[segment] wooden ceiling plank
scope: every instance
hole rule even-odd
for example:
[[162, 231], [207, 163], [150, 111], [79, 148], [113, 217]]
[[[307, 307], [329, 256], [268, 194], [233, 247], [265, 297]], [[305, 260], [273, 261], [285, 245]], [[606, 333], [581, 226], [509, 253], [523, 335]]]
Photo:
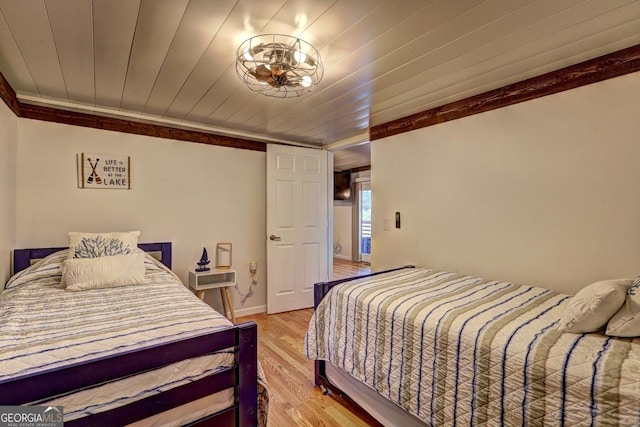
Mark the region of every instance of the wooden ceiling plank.
[[[460, 82], [467, 82], [485, 73], [490, 77], [502, 67], [519, 64], [536, 56], [538, 62], [549, 62], [542, 59], [541, 55], [565, 58], [566, 62], [557, 68], [569, 65], [568, 52], [576, 49], [570, 45], [588, 35], [593, 29], [589, 22], [584, 22], [594, 13], [593, 9], [585, 12], [583, 3], [566, 10], [554, 10], [554, 5], [559, 3], [551, 3], [536, 11], [525, 8], [525, 16], [515, 15], [510, 23], [516, 31], [505, 31], [503, 36], [494, 38], [494, 41], [484, 44], [450, 59], [438, 56], [421, 58], [423, 71], [412, 76], [408, 73], [399, 72], [379, 78], [380, 86], [376, 81], [377, 87], [373, 113], [385, 109], [388, 104], [396, 105], [404, 101], [396, 96], [401, 91], [412, 90], [419, 94], [430, 94], [435, 98], [439, 89]], [[512, 83], [532, 76], [530, 68], [526, 68], [530, 74], [526, 75], [512, 75]], [[587, 30], [584, 34], [572, 35], [580, 25]], [[559, 49], [563, 45], [558, 40], [565, 40], [565, 49]], [[478, 33], [477, 38], [484, 39], [484, 35]], [[598, 4], [591, 3], [589, 7], [597, 7]], [[555, 12], [545, 18], [546, 12]], [[526, 19], [536, 17], [533, 22]], [[550, 67], [543, 72], [553, 71]], [[518, 22], [523, 22], [519, 29]]]
[[132, 111], [143, 111], [171, 44], [173, 40], [189, 0], [141, 0], [137, 24], [133, 42], [121, 105], [121, 109]]
[[[377, 39], [377, 43], [384, 42], [387, 38], [381, 35], [386, 33], [396, 26], [402, 26], [405, 37], [412, 38], [424, 32], [424, 21], [420, 25], [411, 18], [434, 5], [436, 0], [418, 2], [406, 1], [388, 1], [381, 4], [359, 19], [353, 22], [339, 33], [335, 33], [334, 39], [330, 41], [331, 50], [323, 50], [327, 55], [326, 61], [331, 64], [336, 63], [342, 58], [371, 44], [372, 40]], [[335, 13], [331, 16], [323, 16], [300, 36], [305, 37], [309, 34], [320, 32], [328, 19], [334, 19]], [[372, 59], [365, 54], [361, 59], [366, 64]]]
[[[554, 8], [555, 3], [539, 2], [534, 5], [540, 12], [536, 15], [529, 6], [520, 9], [511, 15], [496, 21], [491, 19], [496, 10], [492, 7], [484, 10], [483, 14], [477, 15], [480, 10], [476, 8], [458, 17], [449, 24], [454, 27], [463, 29], [468, 34], [456, 40], [457, 50], [450, 46], [445, 50], [435, 48], [446, 41], [449, 35], [443, 35], [438, 42], [431, 47], [433, 53], [416, 59], [411, 65], [388, 72], [373, 80], [373, 87], [362, 87], [354, 83], [339, 98], [342, 104], [343, 99], [349, 96], [349, 91], [361, 91], [374, 93], [372, 104], [372, 112], [377, 111], [378, 102], [388, 102], [392, 97], [399, 105], [405, 100], [414, 98], [421, 93], [431, 94], [434, 90], [433, 82], [439, 78], [450, 78], [454, 71], [450, 69], [435, 73], [423, 72], [409, 79], [401, 73], [403, 68], [415, 73], [415, 69], [427, 68], [433, 69], [444, 68], [448, 63], [449, 58], [457, 59], [467, 50], [472, 53], [478, 48], [477, 40], [487, 40], [487, 35], [467, 32], [474, 27], [469, 24], [474, 21], [476, 26], [483, 21], [479, 17], [485, 16], [485, 21], [492, 24], [481, 26], [481, 33], [491, 34], [495, 37], [501, 34], [506, 33], [525, 25], [528, 17], [534, 15], [542, 19], [546, 15], [555, 16], [561, 9]], [[316, 115], [323, 115], [322, 105], [317, 105], [315, 109], [307, 112]], [[465, 70], [468, 66], [469, 62], [461, 60], [456, 69]], [[386, 90], [385, 85], [397, 86], [403, 85], [402, 91], [398, 90]], [[510, 47], [514, 50], [519, 50], [519, 43], [510, 42]], [[568, 13], [562, 16], [562, 21], [567, 22], [572, 14]], [[444, 34], [449, 34], [448, 26], [440, 28]], [[403, 63], [399, 60], [393, 60], [390, 64]], [[493, 52], [500, 52], [495, 46], [491, 46]], [[512, 40], [510, 35], [505, 35], [504, 40]], [[274, 125], [274, 130], [287, 131], [282, 129]], [[326, 108], [330, 108], [331, 102], [326, 102]], [[489, 50], [484, 50], [485, 57], [489, 54]], [[437, 37], [428, 41], [438, 41]], [[530, 37], [526, 40], [536, 39], [536, 37]], [[500, 31], [495, 30], [496, 25]], [[470, 45], [468, 40], [473, 40]], [[417, 48], [411, 49], [417, 52]], [[423, 44], [428, 47], [429, 43]]]
[[322, 134], [327, 136], [322, 141], [323, 145], [338, 141], [348, 137], [355, 133], [359, 134], [368, 129], [370, 125], [370, 117], [369, 108], [363, 108], [358, 112], [338, 113], [331, 115], [330, 121], [321, 120], [311, 121], [305, 126], [297, 127], [288, 132], [294, 135], [308, 135], [310, 139], [314, 135]]
[[[485, 93], [495, 89], [497, 81], [499, 87], [504, 87], [513, 83], [514, 79], [510, 75], [505, 78], [476, 86], [465, 82], [459, 84], [460, 87], [455, 90], [455, 96], [450, 95], [438, 97], [436, 101], [429, 102], [425, 99], [416, 99], [415, 101], [405, 102], [398, 104], [379, 112], [372, 114], [371, 119], [372, 126], [378, 125], [395, 120], [401, 113], [406, 116], [416, 114], [436, 108], [440, 106], [458, 102], [461, 100], [470, 98], [481, 93]], [[608, 45], [607, 53], [608, 51], [616, 52], [631, 47], [640, 45], [640, 37], [636, 36], [623, 39], [613, 45]], [[577, 64], [582, 60], [586, 61], [596, 55], [588, 55], [588, 58], [583, 57], [584, 53], [580, 53], [582, 54], [569, 57], [575, 59], [571, 64]], [[538, 71], [534, 77], [544, 74], [543, 70], [547, 70], [547, 64], [543, 67], [539, 67], [532, 71]], [[565, 61], [556, 62], [557, 67], [552, 67], [554, 71], [561, 69]], [[450, 89], [444, 88], [440, 91], [444, 94]], [[597, 48], [593, 53], [600, 52]]]
[[68, 97], [75, 102], [95, 106], [95, 90], [92, 13], [92, 4], [84, 0], [46, 0], [45, 2], [54, 39], [56, 46]]
[[334, 152], [334, 170], [345, 170], [370, 165], [370, 144], [364, 144], [346, 149], [340, 150]]
[[[307, 108], [301, 107], [299, 112], [280, 112], [270, 111], [268, 116], [263, 116], [264, 123], [259, 125], [268, 127], [271, 132], [276, 132], [293, 135], [308, 129], [324, 127], [333, 128], [340, 125], [339, 123], [348, 123], [349, 120], [357, 120], [359, 115], [369, 116], [371, 109], [370, 99], [353, 97], [341, 97], [341, 101], [333, 104], [333, 108], [327, 108], [327, 111], [320, 113], [312, 107]], [[282, 123], [278, 126], [270, 124], [273, 121], [279, 121], [284, 116], [290, 119], [290, 123]], [[323, 138], [323, 143], [327, 144], [334, 141]], [[282, 103], [281, 107], [291, 105]], [[338, 123], [336, 118], [342, 118]], [[304, 121], [301, 117], [305, 117]]]
[[[189, 113], [188, 119], [196, 121], [209, 123], [214, 122], [223, 122], [239, 108], [239, 106], [251, 101], [255, 102], [257, 97], [240, 83], [235, 70], [235, 55], [234, 62], [226, 68], [221, 76]], [[300, 32], [296, 22], [296, 15], [301, 24], [314, 20], [328, 9], [333, 2], [325, 0], [307, 4], [301, 9], [302, 1], [287, 2], [273, 13], [263, 27], [249, 35], [266, 34], [296, 34]], [[220, 110], [220, 108], [226, 103], [230, 104]], [[241, 43], [237, 43], [236, 49]]]
[[140, 0], [93, 0], [94, 55], [95, 71], [95, 87], [96, 105], [101, 106], [119, 109], [125, 84], [126, 76], [140, 3]]
[[[569, 65], [597, 57], [609, 52], [622, 49], [640, 43], [640, 35], [637, 31], [640, 25], [640, 15], [637, 19], [591, 36], [576, 32], [576, 40], [565, 45], [558, 45], [552, 37], [540, 39], [540, 43], [533, 46], [522, 46], [521, 51], [483, 62], [478, 62], [473, 66], [457, 72], [451, 71], [447, 78], [430, 80], [432, 84], [424, 96], [418, 96], [412, 101], [402, 97], [390, 96], [374, 105], [376, 110], [372, 112], [372, 124], [382, 123], [386, 117], [401, 109], [420, 110], [426, 105], [440, 105], [480, 93], [487, 90], [502, 86], [559, 69]], [[585, 46], [597, 46], [600, 42], [600, 48], [590, 50]], [[610, 40], [615, 40], [616, 46], [611, 45]], [[590, 38], [599, 38], [597, 43]], [[422, 88], [417, 90], [422, 94]], [[581, 54], [571, 53], [577, 51]]]
[[[449, 78], [454, 72], [454, 70], [447, 70], [442, 72], [439, 76], [431, 75], [427, 76], [425, 72], [418, 74], [413, 78], [408, 79], [401, 75], [397, 77], [397, 73], [390, 73], [375, 81], [375, 90], [369, 89], [375, 94], [372, 106], [374, 112], [379, 102], [387, 102], [391, 97], [398, 97], [398, 104], [402, 103], [402, 95], [396, 96], [396, 94], [403, 93], [411, 93], [411, 99], [417, 94], [424, 92], [428, 94], [433, 92], [433, 82], [437, 77], [444, 78]], [[511, 21], [516, 25], [526, 25], [526, 18], [530, 18], [534, 11], [528, 7], [517, 11], [512, 17]], [[543, 10], [545, 14], [553, 14], [553, 3], [540, 6], [540, 2], [535, 5], [538, 9]], [[449, 64], [441, 58], [432, 58], [423, 66], [426, 67], [430, 64]], [[385, 87], [385, 79], [387, 80], [386, 84], [391, 84], [395, 82], [395, 87], [403, 85], [402, 92]], [[461, 62], [458, 66], [457, 70], [466, 70], [465, 65], [470, 62]], [[484, 58], [489, 57], [490, 53], [487, 47], [483, 53]], [[478, 34], [474, 36], [479, 40], [485, 40], [485, 36]], [[493, 46], [490, 47], [493, 52], [500, 51]], [[495, 31], [495, 28], [486, 28], [490, 31]], [[475, 53], [478, 49], [476, 48], [470, 52]], [[457, 26], [468, 27], [467, 25], [459, 25]], [[405, 100], [409, 98], [405, 94]], [[510, 38], [510, 36], [505, 36], [505, 38]], [[514, 46], [515, 50], [519, 46]], [[364, 91], [368, 88], [362, 88]]]
[[[552, 16], [567, 7], [568, 3], [556, 2], [540, 8], [540, 2], [518, 9], [512, 13], [462, 36], [445, 45], [433, 46], [428, 52], [412, 61], [411, 67], [401, 66], [381, 76], [375, 81], [376, 93], [376, 99], [374, 103], [380, 100], [386, 100], [393, 87], [403, 86], [413, 91], [420, 90], [424, 87], [424, 92], [429, 94], [433, 89], [433, 82], [440, 78], [450, 78], [451, 74], [469, 66], [472, 57], [481, 60], [497, 57], [507, 51], [515, 51], [520, 49], [521, 45], [516, 34], [522, 32], [531, 33], [531, 24]], [[378, 97], [377, 90], [383, 93]]]
[[260, 7], [255, 8], [255, 0], [239, 0], [237, 5], [227, 17], [218, 35], [209, 46], [203, 55], [165, 114], [174, 117], [188, 121], [191, 112], [215, 85], [217, 81], [228, 67], [233, 67], [237, 48], [244, 40], [266, 25], [274, 14], [282, 7], [286, 0], [261, 0]]
[[311, 113], [307, 115], [307, 121], [296, 121], [290, 128], [290, 132], [294, 133], [308, 131], [321, 125], [325, 126], [328, 125], [332, 128], [344, 127], [347, 128], [350, 121], [356, 121], [360, 122], [364, 119], [368, 119], [371, 111], [371, 98], [367, 96], [354, 96], [350, 98], [343, 98], [337, 107], [327, 111], [322, 114]]
[[0, 53], [0, 68], [7, 82], [11, 82], [12, 87], [12, 91], [30, 95], [39, 95], [38, 89], [23, 58], [4, 17], [0, 9]]
[[[352, 3], [335, 5], [320, 15], [299, 37], [311, 42], [314, 38], [315, 33], [323, 33], [328, 20], [332, 20], [339, 15], [343, 28], [334, 23], [331, 24], [335, 32], [335, 38], [327, 41], [331, 44], [331, 50], [335, 50], [336, 45], [343, 55], [359, 50], [361, 46], [371, 42], [371, 38], [393, 25], [394, 22], [401, 21], [413, 15], [418, 10], [428, 3], [419, 4], [412, 2], [394, 2], [388, 1], [373, 8], [364, 16], [356, 11]], [[230, 116], [225, 110], [227, 121], [233, 125], [250, 128], [252, 122], [257, 126], [261, 126], [265, 123], [259, 121], [266, 103], [260, 101], [259, 97], [255, 96], [243, 104], [239, 103], [234, 103], [242, 108], [236, 108]], [[291, 114], [290, 104], [282, 103], [276, 105], [266, 104], [273, 111], [268, 116], [274, 118], [286, 114]], [[323, 56], [326, 76], [316, 90], [322, 90], [322, 87], [326, 86], [334, 65]], [[365, 65], [370, 60], [364, 54], [361, 59]], [[322, 52], [326, 52], [322, 45], [316, 45]], [[344, 16], [351, 16], [353, 21], [347, 21]], [[222, 116], [215, 111], [217, 119]]]
[[[379, 76], [385, 66], [393, 66], [389, 58], [395, 58], [407, 54], [404, 50], [404, 46], [434, 31], [442, 26], [441, 22], [451, 20], [468, 10], [480, 1], [470, 2], [450, 2], [443, 0], [432, 4], [410, 16], [408, 20], [397, 23], [389, 30], [379, 34], [366, 45], [346, 52], [337, 62], [326, 64], [325, 72], [328, 80], [322, 82], [322, 87], [300, 102], [306, 104], [316, 107], [331, 102], [353, 88], [358, 87]], [[268, 124], [273, 128], [278, 129], [291, 121], [286, 119], [291, 114], [295, 114], [301, 110], [297, 106], [289, 111], [284, 111]], [[358, 24], [364, 26], [363, 31], [368, 27], [368, 21], [364, 20]], [[340, 71], [334, 74], [330, 73], [334, 67]], [[361, 58], [372, 58], [373, 60], [363, 62]], [[425, 33], [424, 28], [430, 28], [429, 32]]]
[[370, 133], [370, 137], [372, 141], [397, 134], [507, 106], [600, 81], [634, 72], [640, 71], [640, 44], [626, 49], [523, 81], [519, 82], [429, 110], [418, 113], [372, 127]]
[[[373, 65], [380, 74], [376, 77], [366, 79], [364, 86], [353, 79], [356, 75], [348, 76], [351, 81], [347, 86], [351, 89], [342, 90], [341, 98], [347, 98], [350, 91], [361, 91], [375, 93], [371, 109], [375, 111], [375, 103], [377, 99], [386, 99], [382, 96], [377, 96], [378, 91], [384, 90], [385, 85], [398, 84], [408, 77], [401, 74], [403, 68], [415, 73], [415, 69], [420, 69], [444, 62], [449, 58], [454, 58], [466, 50], [472, 50], [481, 45], [483, 38], [475, 34], [478, 31], [496, 35], [510, 31], [510, 28], [517, 28], [522, 17], [527, 16], [526, 3], [509, 2], [510, 10], [503, 4], [503, 0], [496, 2], [486, 2], [455, 16], [443, 25], [416, 39], [389, 55], [389, 59]], [[500, 26], [496, 31], [496, 18], [509, 10], [514, 11], [514, 18], [505, 26]], [[409, 97], [413, 97], [420, 90], [421, 84], [414, 84], [410, 87], [406, 87], [404, 93]], [[450, 40], [456, 40], [457, 50], [448, 45], [446, 50], [441, 48]], [[394, 68], [399, 64], [405, 64], [410, 63], [408, 67]], [[444, 56], [443, 58], [430, 58], [435, 55]], [[422, 52], [429, 52], [429, 55], [423, 55]], [[362, 73], [366, 70], [360, 70], [356, 73]], [[500, 11], [500, 15], [496, 15], [496, 11]], [[322, 115], [322, 110], [316, 111]], [[322, 108], [321, 104], [315, 108]], [[413, 54], [414, 60], [410, 61]]]
[[[454, 98], [450, 99], [437, 97], [438, 93], [425, 95], [426, 98], [432, 95], [436, 95], [436, 100], [431, 102], [432, 107], [440, 105], [477, 94], [479, 87], [483, 92], [496, 88], [495, 69], [482, 74], [475, 72], [476, 78], [460, 79], [455, 80], [456, 84], [465, 87], [455, 91], [448, 87], [441, 88], [440, 92], [444, 95], [455, 92], [460, 94]], [[374, 112], [371, 117], [372, 124], [383, 123], [403, 114], [411, 114], [423, 111], [428, 99], [419, 98], [409, 100], [403, 99], [399, 95], [393, 111], [380, 113]], [[532, 74], [524, 77], [518, 74], [519, 80], [513, 77], [514, 70], [503, 79], [497, 81], [501, 83], [499, 87], [534, 76], [543, 74], [549, 71], [555, 70], [565, 67], [568, 60], [571, 64], [584, 61], [599, 55], [595, 53], [584, 57], [567, 57], [563, 55], [555, 55], [563, 58], [561, 62], [552, 63], [551, 68], [536, 68], [535, 64], [541, 62], [535, 58], [528, 58], [529, 63], [526, 67]], [[622, 49], [632, 45], [640, 43], [640, 35], [626, 39], [621, 39], [616, 35], [609, 35], [608, 39], [620, 40], [620, 45], [616, 47], [607, 46], [606, 52]], [[332, 113], [331, 121], [335, 128], [340, 128], [340, 119], [335, 117], [340, 111], [335, 109]], [[638, 27], [640, 20], [628, 24], [628, 32], [633, 33], [633, 29]], [[298, 133], [309, 132], [308, 127], [302, 127], [298, 126], [291, 132]], [[617, 27], [608, 31], [617, 33], [622, 32], [623, 27]], [[524, 68], [519, 64], [507, 64], [511, 67], [519, 69]], [[592, 44], [586, 40], [581, 41]]]
[[44, 2], [40, 1], [31, 1], [26, 8], [22, 1], [0, 0], [0, 9], [17, 44], [26, 65], [41, 95], [46, 98], [68, 101], [68, 98], [55, 44]]
[[[401, 3], [396, 0], [368, 0], [366, 1], [338, 1], [317, 19], [313, 23], [301, 36], [314, 35], [309, 42], [313, 41], [319, 46], [326, 46], [331, 44], [336, 38], [355, 25], [359, 25], [361, 21], [373, 13], [381, 6], [387, 4], [394, 4]], [[415, 3], [425, 4], [425, 0], [421, 0]]]
[[[333, 140], [337, 142], [341, 141], [361, 135], [363, 131], [368, 133], [369, 126], [367, 121], [363, 121], [359, 123], [361, 124], [360, 128], [364, 130], [354, 129], [334, 129]], [[368, 143], [369, 142], [368, 135], [364, 140]]]
[[191, 0], [167, 54], [144, 111], [146, 113], [163, 116], [217, 34], [229, 14], [235, 6], [236, 0], [218, 0], [214, 2], [207, 0]]

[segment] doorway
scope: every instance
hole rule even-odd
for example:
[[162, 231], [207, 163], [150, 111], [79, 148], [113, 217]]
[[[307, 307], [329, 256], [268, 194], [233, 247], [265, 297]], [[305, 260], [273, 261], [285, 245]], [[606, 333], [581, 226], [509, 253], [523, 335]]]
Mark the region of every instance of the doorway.
[[357, 202], [355, 212], [358, 220], [353, 222], [357, 224], [357, 246], [358, 244], [357, 259], [361, 262], [365, 262], [370, 263], [371, 251], [371, 216], [372, 198], [370, 177], [356, 179]]
[[357, 262], [362, 262], [371, 263], [371, 176], [362, 176], [354, 179], [353, 188], [355, 195], [353, 199], [352, 220], [352, 259]]
[[267, 301], [267, 313], [271, 314], [286, 311], [290, 311], [313, 306], [314, 283], [328, 280], [329, 274], [328, 249], [328, 152], [323, 150], [274, 144], [267, 144]]

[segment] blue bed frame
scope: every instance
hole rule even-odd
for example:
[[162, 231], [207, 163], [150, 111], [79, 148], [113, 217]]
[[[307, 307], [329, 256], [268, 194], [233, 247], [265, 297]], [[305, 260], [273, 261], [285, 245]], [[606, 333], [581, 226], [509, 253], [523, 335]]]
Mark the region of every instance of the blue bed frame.
[[[235, 365], [221, 372], [127, 405], [79, 419], [65, 422], [65, 426], [104, 425], [125, 425], [148, 417], [231, 387], [235, 388], [234, 406], [188, 424], [195, 426], [257, 426], [257, 326], [252, 320], [221, 331], [175, 342], [148, 347], [134, 352], [123, 353], [62, 368], [0, 382], [0, 405], [20, 405], [56, 395], [141, 373], [151, 369], [156, 369], [181, 360], [206, 355], [230, 347], [235, 348]], [[14, 250], [14, 273], [28, 267], [34, 259], [40, 259], [52, 253], [67, 248], [34, 248]], [[171, 268], [171, 242], [140, 244], [140, 248], [148, 252], [161, 252], [161, 262]]]

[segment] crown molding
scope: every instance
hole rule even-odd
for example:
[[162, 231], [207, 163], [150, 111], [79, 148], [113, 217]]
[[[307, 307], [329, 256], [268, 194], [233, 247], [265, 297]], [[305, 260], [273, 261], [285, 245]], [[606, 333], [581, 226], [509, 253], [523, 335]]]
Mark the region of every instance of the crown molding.
[[640, 71], [640, 44], [618, 51], [506, 86], [395, 120], [371, 127], [370, 132], [370, 140], [372, 141], [461, 118], [523, 102], [586, 85], [635, 72]]
[[16, 93], [0, 72], [0, 97], [17, 117], [99, 129], [169, 139], [257, 151], [266, 152], [266, 146], [265, 142], [187, 129], [113, 117], [104, 115], [84, 113], [46, 106], [23, 103], [17, 98]]

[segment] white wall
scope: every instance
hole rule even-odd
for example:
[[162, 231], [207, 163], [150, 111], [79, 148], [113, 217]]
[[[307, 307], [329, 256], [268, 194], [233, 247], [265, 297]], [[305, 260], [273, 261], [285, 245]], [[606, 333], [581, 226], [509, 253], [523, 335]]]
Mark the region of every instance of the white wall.
[[[258, 261], [258, 284], [253, 295], [242, 307], [238, 293], [231, 292], [238, 315], [264, 310], [266, 304], [265, 197], [266, 153], [106, 131], [24, 119], [20, 119], [18, 125], [17, 180], [17, 245], [22, 247], [66, 245], [68, 231], [83, 231], [98, 232], [122, 230], [141, 230], [142, 242], [173, 241], [173, 269], [186, 284], [189, 269], [195, 268], [204, 246], [213, 260], [216, 242], [231, 242], [233, 246], [233, 266], [238, 272], [239, 289], [247, 291], [249, 283], [249, 261]], [[76, 155], [81, 152], [131, 156], [131, 190], [78, 189], [77, 185]], [[207, 292], [207, 302], [220, 310], [219, 292]]]
[[4, 103], [0, 101], [0, 261], [0, 290], [10, 275], [10, 254], [16, 243], [16, 160], [17, 136], [17, 117]]
[[[621, 277], [636, 277], [640, 272], [640, 96], [640, 72], [527, 102], [376, 141], [372, 145], [372, 190], [375, 195], [373, 222], [372, 265], [377, 270], [407, 263], [541, 286], [572, 293], [596, 280]], [[402, 213], [402, 228], [383, 231], [384, 217], [393, 219], [395, 210]]]
[[341, 251], [337, 254], [334, 250], [334, 257], [342, 259], [351, 260], [352, 256], [352, 203], [348, 203], [340, 201], [334, 201], [333, 208], [333, 244], [340, 243], [341, 247]]

